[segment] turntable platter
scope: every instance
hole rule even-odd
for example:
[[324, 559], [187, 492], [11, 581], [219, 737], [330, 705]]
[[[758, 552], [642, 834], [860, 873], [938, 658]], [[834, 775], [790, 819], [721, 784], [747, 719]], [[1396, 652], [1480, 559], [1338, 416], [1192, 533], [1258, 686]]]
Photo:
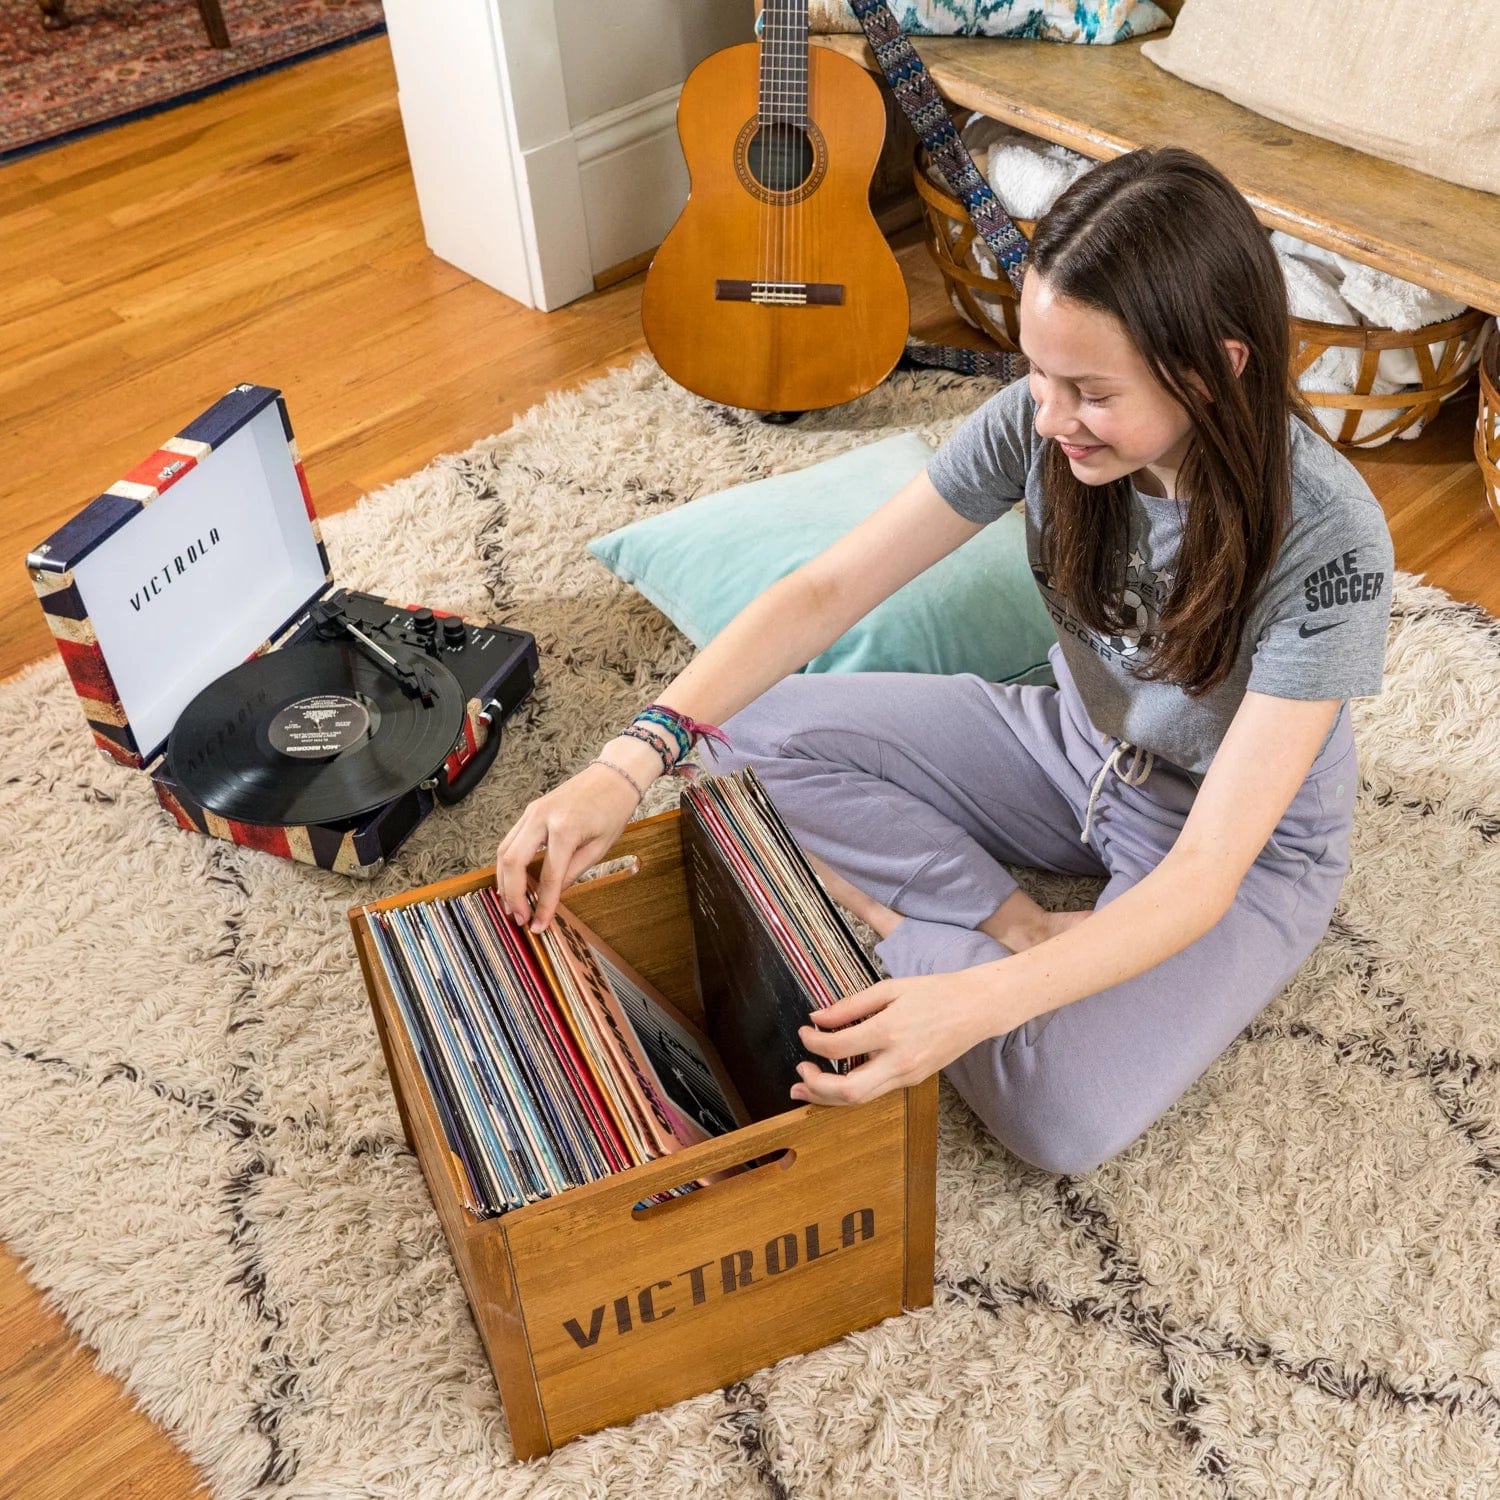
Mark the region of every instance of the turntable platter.
[[398, 798], [438, 771], [460, 732], [465, 710], [463, 690], [450, 672], [439, 663], [402, 645], [388, 646], [391, 654], [422, 668], [433, 688], [430, 705], [407, 695], [396, 680], [348, 642], [307, 641], [251, 659], [214, 681], [185, 707], [169, 737], [167, 753], [171, 773], [187, 794], [221, 817], [262, 825], [320, 824], [355, 817]]

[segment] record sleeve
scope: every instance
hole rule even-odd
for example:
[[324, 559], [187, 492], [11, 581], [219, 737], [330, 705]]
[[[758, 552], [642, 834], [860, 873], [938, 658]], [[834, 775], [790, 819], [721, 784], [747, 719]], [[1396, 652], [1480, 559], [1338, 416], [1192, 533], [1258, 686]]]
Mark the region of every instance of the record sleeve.
[[540, 1025], [509, 978], [507, 966], [483, 906], [475, 907], [476, 894], [454, 898], [450, 904], [460, 930], [464, 933], [487, 996], [490, 1018], [502, 1035], [512, 1060], [512, 1084], [519, 1098], [536, 1113], [555, 1150], [569, 1165], [573, 1180], [582, 1181], [589, 1179], [570, 1114], [558, 1101], [566, 1088], [559, 1066], [542, 1036]]
[[614, 1030], [634, 1062], [633, 1074], [678, 1145], [692, 1145], [750, 1123], [750, 1116], [726, 1070], [715, 1058], [711, 1041], [681, 1015], [606, 942], [563, 904], [558, 906], [554, 922], [573, 962], [593, 973], [598, 997], [612, 1018]]
[[571, 1008], [590, 1012], [592, 1031], [608, 1066], [600, 1069], [601, 1083], [605, 1083], [642, 1160], [652, 1159], [676, 1149], [680, 1143], [659, 1106], [639, 1077], [639, 1066], [599, 993], [604, 987], [592, 965], [585, 966], [575, 958], [555, 921], [545, 933], [527, 935], [555, 989], [568, 995]]
[[756, 1120], [764, 1119], [796, 1107], [789, 1090], [799, 1081], [797, 1065], [805, 1060], [847, 1074], [861, 1059], [824, 1060], [807, 1052], [797, 1034], [816, 1010], [877, 982], [880, 977], [813, 872], [752, 769], [727, 777], [705, 776], [684, 791], [681, 813], [684, 853], [700, 990], [709, 1035]]
[[561, 1002], [544, 979], [534, 957], [518, 927], [503, 917], [498, 927], [505, 950], [517, 974], [522, 977], [538, 1015], [542, 1017], [552, 1043], [564, 1067], [577, 1104], [592, 1133], [593, 1142], [604, 1163], [603, 1175], [632, 1166], [629, 1150], [581, 1048]]

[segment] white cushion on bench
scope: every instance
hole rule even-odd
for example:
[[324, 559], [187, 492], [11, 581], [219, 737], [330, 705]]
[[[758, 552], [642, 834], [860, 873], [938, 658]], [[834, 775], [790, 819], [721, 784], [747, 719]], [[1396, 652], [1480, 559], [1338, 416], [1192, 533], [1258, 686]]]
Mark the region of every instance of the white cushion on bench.
[[1465, 186], [1500, 194], [1500, 4], [1493, 0], [1448, 0], [1422, 5], [1409, 0], [1365, 0], [1360, 6], [1329, 0], [1186, 0], [1170, 34], [1144, 42], [1142, 53], [1166, 71], [1282, 123]]

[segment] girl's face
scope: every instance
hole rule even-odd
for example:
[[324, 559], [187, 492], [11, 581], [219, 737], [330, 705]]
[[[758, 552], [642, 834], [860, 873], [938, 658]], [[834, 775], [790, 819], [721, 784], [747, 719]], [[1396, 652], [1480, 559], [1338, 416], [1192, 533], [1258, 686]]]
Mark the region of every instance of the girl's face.
[[1040, 436], [1057, 442], [1079, 481], [1096, 486], [1130, 474], [1143, 492], [1174, 496], [1177, 472], [1187, 452], [1193, 424], [1188, 413], [1157, 380], [1119, 322], [1102, 310], [1053, 294], [1043, 277], [1033, 270], [1025, 277], [1020, 302], [1021, 345], [1030, 363], [1030, 389], [1036, 404], [1035, 429]]

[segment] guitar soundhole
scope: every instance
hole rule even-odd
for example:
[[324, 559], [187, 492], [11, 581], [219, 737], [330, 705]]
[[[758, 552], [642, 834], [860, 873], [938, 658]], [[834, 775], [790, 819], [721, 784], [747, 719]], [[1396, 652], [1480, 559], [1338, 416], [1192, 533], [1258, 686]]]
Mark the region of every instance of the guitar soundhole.
[[789, 193], [803, 185], [811, 175], [816, 161], [816, 154], [805, 132], [794, 125], [775, 124], [761, 129], [750, 142], [748, 153], [748, 169], [758, 185], [774, 193]]
[[735, 143], [735, 169], [743, 188], [762, 202], [785, 207], [804, 201], [822, 184], [828, 165], [826, 142], [816, 124], [809, 120], [805, 125], [775, 124], [763, 127], [754, 116], [742, 128]]

